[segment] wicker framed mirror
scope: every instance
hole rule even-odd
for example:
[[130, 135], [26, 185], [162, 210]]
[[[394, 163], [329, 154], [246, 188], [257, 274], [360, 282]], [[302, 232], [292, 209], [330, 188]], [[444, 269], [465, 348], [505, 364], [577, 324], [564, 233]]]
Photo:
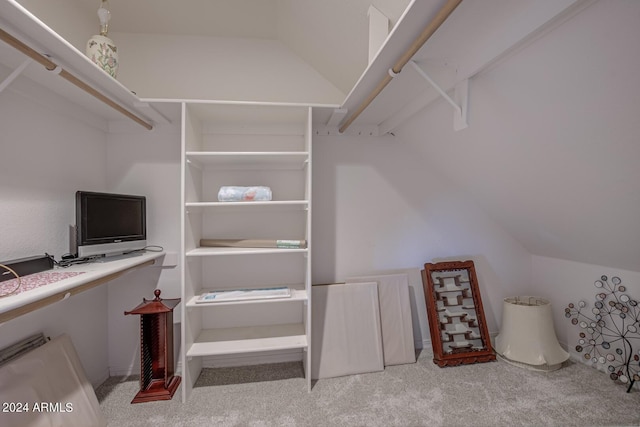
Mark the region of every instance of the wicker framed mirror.
[[486, 322], [473, 261], [451, 261], [453, 262], [426, 263], [422, 272], [422, 277], [428, 318], [435, 363], [441, 367], [483, 362], [494, 361], [496, 357], [492, 348]]

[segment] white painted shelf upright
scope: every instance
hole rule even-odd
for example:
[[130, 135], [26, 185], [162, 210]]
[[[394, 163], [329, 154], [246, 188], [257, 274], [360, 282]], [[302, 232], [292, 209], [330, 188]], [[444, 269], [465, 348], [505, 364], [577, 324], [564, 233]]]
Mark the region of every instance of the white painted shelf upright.
[[[272, 104], [201, 102], [182, 103], [182, 223], [184, 260], [182, 298], [185, 305], [182, 315], [182, 348], [183, 402], [187, 399], [203, 367], [225, 366], [239, 362], [303, 360], [308, 391], [311, 387], [310, 368], [311, 298], [311, 107], [288, 104]], [[209, 303], [196, 303], [197, 296], [212, 290], [273, 287], [286, 285], [292, 289], [291, 298]], [[307, 248], [293, 249], [199, 247], [201, 238], [214, 239], [276, 239], [307, 240]], [[224, 185], [253, 186], [270, 186], [273, 196], [271, 201], [231, 202], [217, 202], [217, 192]]]

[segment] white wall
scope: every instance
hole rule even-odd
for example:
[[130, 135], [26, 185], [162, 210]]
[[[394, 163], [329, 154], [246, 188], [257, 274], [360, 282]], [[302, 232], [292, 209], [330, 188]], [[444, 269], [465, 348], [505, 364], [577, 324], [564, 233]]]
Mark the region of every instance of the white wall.
[[99, 6], [99, 1], [58, 0], [54, 1], [26, 0], [17, 0], [18, 3], [43, 22], [81, 52], [84, 53], [87, 40], [91, 35], [99, 33], [100, 25], [97, 14], [97, 10]]
[[397, 131], [409, 139], [421, 156], [431, 159], [430, 165], [466, 189], [488, 213], [530, 252], [539, 255], [640, 271], [640, 228], [637, 224], [640, 213], [640, 199], [638, 195], [640, 146], [637, 142], [640, 131], [640, 86], [632, 83], [640, 73], [640, 57], [636, 41], [640, 39], [640, 1], [597, 1], [563, 24], [503, 60], [492, 69], [470, 80], [469, 127], [459, 132], [453, 132], [452, 109], [442, 98], [429, 106]]
[[[106, 186], [106, 167], [105, 134], [71, 119], [22, 96], [13, 90], [14, 85], [20, 86], [24, 82], [20, 78], [0, 94], [0, 210], [0, 261], [49, 253], [57, 258], [69, 251], [69, 226], [75, 223], [75, 191], [81, 188], [88, 190], [104, 190]], [[101, 287], [0, 325], [0, 349], [33, 333], [42, 332], [53, 337], [65, 332], [70, 335], [90, 380], [95, 383], [105, 379], [107, 374], [107, 353], [106, 288]], [[52, 97], [42, 87], [41, 100]]]
[[340, 0], [325, 0], [321, 1], [309, 0], [278, 0], [278, 20], [277, 24], [278, 36], [295, 54], [310, 64], [344, 93], [348, 93], [367, 67], [369, 35], [369, 25], [368, 10], [371, 5], [376, 8], [390, 20], [390, 28], [384, 30], [391, 30], [410, 2], [406, 0], [351, 0], [347, 2]]
[[429, 337], [421, 280], [417, 272], [425, 263], [454, 259], [460, 260], [473, 259], [476, 266], [489, 330], [497, 333], [502, 309], [502, 299], [528, 288], [530, 273], [530, 254], [497, 225], [455, 184], [434, 171], [430, 162], [402, 138], [378, 137], [314, 137], [313, 158], [313, 284], [340, 282], [351, 276], [366, 275], [406, 270], [410, 273], [414, 307], [419, 317], [418, 327], [424, 341]]
[[[578, 326], [572, 325], [569, 319], [564, 316], [564, 309], [571, 303], [577, 304], [582, 300], [588, 304], [588, 312], [593, 308], [597, 289], [593, 283], [604, 275], [610, 279], [615, 276], [620, 277], [628, 295], [636, 300], [640, 300], [640, 273], [621, 269], [538, 256], [533, 256], [532, 265], [532, 284], [531, 291], [533, 295], [540, 296], [551, 299], [556, 332], [559, 342], [576, 356], [575, 348], [580, 330]], [[579, 354], [578, 359], [583, 358]]]
[[[180, 130], [179, 125], [158, 126], [151, 131], [139, 130], [135, 125], [119, 127], [112, 126], [112, 130], [108, 135], [106, 154], [107, 164], [107, 187], [114, 192], [144, 195], [147, 199], [147, 244], [162, 246], [168, 254], [177, 260], [180, 249], [180, 161], [181, 157]], [[145, 298], [152, 299], [154, 289], [161, 289], [161, 298], [180, 298], [180, 284], [181, 266], [168, 265], [163, 268], [156, 266], [129, 274], [112, 282], [108, 288], [109, 334], [109, 366], [111, 375], [139, 374], [139, 316], [124, 316], [123, 311], [132, 309]], [[175, 349], [179, 347], [180, 337], [177, 333], [174, 338]], [[174, 314], [174, 321], [179, 322], [180, 313], [178, 309]]]
[[274, 40], [186, 36], [157, 35], [122, 33], [109, 34], [119, 46], [120, 66], [117, 79], [142, 98], [197, 99], [236, 100], [246, 101], [303, 102], [337, 104], [341, 103], [345, 95], [325, 79], [309, 65], [296, 56], [280, 42]]

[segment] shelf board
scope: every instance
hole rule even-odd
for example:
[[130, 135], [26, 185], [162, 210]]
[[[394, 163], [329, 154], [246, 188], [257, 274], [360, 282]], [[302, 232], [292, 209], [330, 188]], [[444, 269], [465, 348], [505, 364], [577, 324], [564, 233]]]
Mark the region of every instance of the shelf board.
[[277, 211], [302, 210], [307, 209], [309, 204], [308, 200], [287, 200], [283, 201], [251, 201], [229, 202], [189, 202], [185, 203], [185, 207], [188, 213], [199, 213], [205, 210], [219, 210], [232, 211], [262, 211], [273, 210]]
[[248, 248], [226, 247], [201, 247], [199, 248], [193, 249], [186, 252], [186, 257], [233, 255], [248, 255], [271, 254], [298, 253], [308, 253], [308, 248], [300, 249], [278, 248]]
[[111, 261], [78, 264], [64, 269], [58, 268], [49, 271], [81, 272], [78, 275], [0, 299], [0, 324], [49, 305], [63, 300], [69, 297], [109, 282], [133, 270], [158, 263], [158, 259], [164, 256], [166, 252], [151, 252], [135, 256]]
[[266, 152], [206, 152], [190, 151], [186, 153], [187, 161], [200, 167], [213, 166], [226, 169], [232, 169], [249, 168], [264, 165], [270, 168], [289, 169], [302, 169], [307, 164], [309, 157], [309, 152], [297, 151], [278, 152], [274, 151]]
[[198, 337], [186, 353], [187, 357], [220, 355], [231, 354], [303, 348], [308, 347], [304, 324], [292, 324], [212, 329], [205, 329], [201, 331]]
[[[293, 303], [297, 302], [306, 301], [308, 297], [306, 290], [298, 289], [291, 289], [291, 297], [287, 298], [279, 298], [259, 299], [239, 301], [218, 302], [204, 303], [196, 303], [197, 300], [200, 294], [193, 297], [186, 303], [186, 307], [191, 307], [206, 308], [224, 306], [233, 305], [256, 304], [260, 304], [289, 302]], [[203, 289], [201, 293], [211, 291], [214, 289]]]

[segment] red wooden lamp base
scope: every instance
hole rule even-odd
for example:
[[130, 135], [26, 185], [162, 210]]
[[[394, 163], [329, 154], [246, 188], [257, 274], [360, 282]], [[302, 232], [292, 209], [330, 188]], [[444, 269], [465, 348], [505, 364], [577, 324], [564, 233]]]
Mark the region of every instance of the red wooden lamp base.
[[160, 299], [161, 291], [157, 288], [154, 292], [155, 299], [151, 300], [143, 299], [143, 303], [139, 304], [133, 311], [125, 311], [125, 315], [134, 314], [140, 315], [140, 351], [141, 363], [140, 390], [133, 399], [131, 403], [137, 403], [161, 400], [171, 400], [181, 381], [180, 376], [174, 376], [173, 341], [173, 310], [181, 299]]
[[144, 390], [139, 391], [131, 402], [131, 404], [161, 400], [171, 400], [181, 381], [181, 376], [173, 376], [166, 386], [164, 380], [155, 380]]

